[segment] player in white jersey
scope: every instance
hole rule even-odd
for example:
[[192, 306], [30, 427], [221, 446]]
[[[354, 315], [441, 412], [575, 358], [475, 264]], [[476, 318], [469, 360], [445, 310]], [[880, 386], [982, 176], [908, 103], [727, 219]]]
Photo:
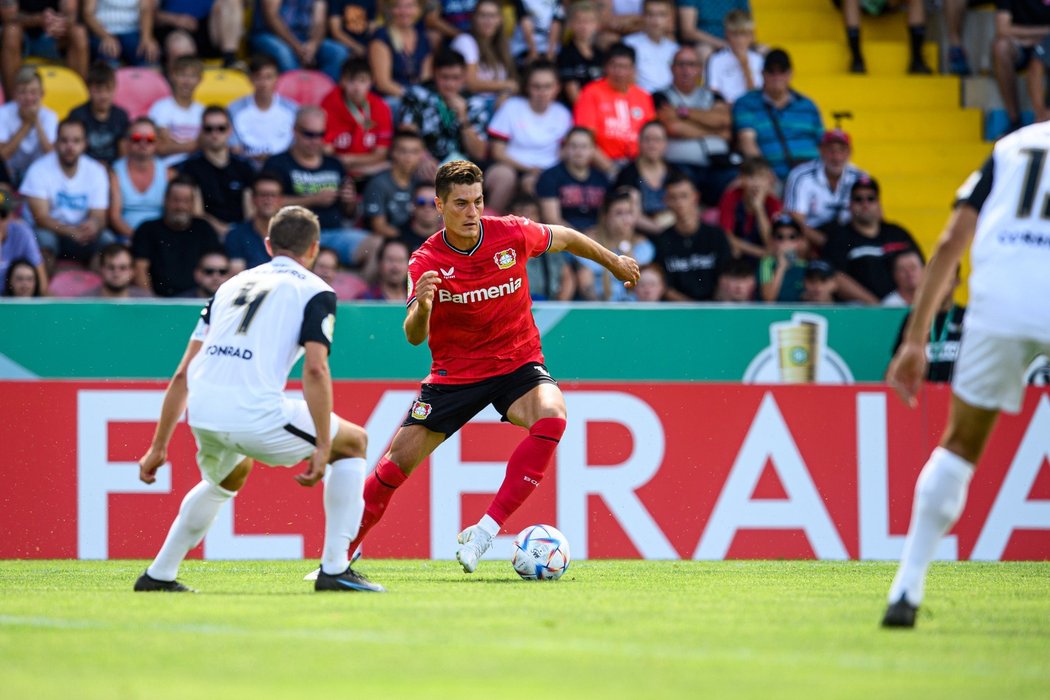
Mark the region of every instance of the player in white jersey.
[[[244, 484], [255, 460], [274, 466], [291, 466], [309, 458], [307, 471], [294, 477], [301, 486], [314, 486], [328, 472], [323, 494], [326, 523], [321, 571], [315, 582], [315, 590], [384, 591], [350, 568], [346, 550], [358, 531], [364, 506], [363, 493], [367, 436], [364, 430], [332, 413], [332, 386], [328, 363], [336, 310], [336, 297], [332, 288], [309, 270], [320, 249], [318, 217], [302, 207], [282, 208], [271, 220], [266, 245], [274, 260], [243, 272], [222, 285], [205, 309], [167, 391], [151, 447], [139, 461], [141, 481], [154, 483], [156, 471], [164, 464], [172, 434], [184, 409], [198, 447], [197, 461], [204, 479], [187, 494], [156, 559], [134, 585], [135, 591], [191, 591], [175, 579], [184, 556], [203, 539], [220, 509]], [[303, 400], [287, 399], [282, 392], [293, 364], [304, 354]]]
[[887, 380], [905, 401], [913, 406], [926, 370], [925, 344], [937, 306], [947, 292], [956, 267], [972, 239], [970, 299], [952, 386], [952, 398], [947, 429], [922, 471], [916, 484], [912, 517], [898, 572], [891, 586], [883, 626], [913, 628], [917, 609], [923, 598], [926, 571], [941, 537], [954, 525], [963, 510], [972, 473], [1001, 410], [1017, 413], [1024, 394], [1024, 370], [1037, 355], [1050, 352], [1050, 193], [1050, 121], [1028, 126], [998, 141], [988, 161], [959, 190], [956, 207], [926, 269], [903, 340], [889, 368]]

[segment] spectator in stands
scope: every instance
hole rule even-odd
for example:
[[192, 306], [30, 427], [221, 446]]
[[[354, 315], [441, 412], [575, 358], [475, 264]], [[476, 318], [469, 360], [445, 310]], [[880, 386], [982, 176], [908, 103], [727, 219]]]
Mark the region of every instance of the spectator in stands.
[[86, 74], [89, 58], [87, 29], [78, 21], [78, 9], [76, 0], [7, 0], [0, 5], [0, 18], [4, 22], [0, 34], [0, 65], [5, 93], [9, 95], [14, 93], [18, 84], [16, 76], [25, 56], [36, 57], [48, 60], [61, 61], [64, 54], [66, 65], [83, 78]]
[[[915, 75], [927, 75], [933, 73], [923, 57], [922, 50], [925, 39], [926, 16], [924, 0], [908, 0], [908, 13], [907, 20], [910, 43], [910, 61], [908, 72]], [[851, 54], [850, 72], [861, 74], [866, 73], [866, 66], [861, 49], [860, 22], [861, 0], [841, 0], [846, 29], [847, 40]], [[881, 3], [884, 9], [886, 3]]]
[[276, 93], [278, 74], [277, 62], [271, 57], [260, 53], [249, 60], [249, 74], [253, 87], [253, 95], [247, 95], [232, 102], [228, 108], [233, 130], [231, 145], [234, 151], [250, 159], [258, 166], [267, 158], [288, 149], [292, 142], [295, 118], [298, 107], [294, 102]]
[[574, 117], [577, 125], [590, 129], [595, 135], [597, 147], [596, 164], [604, 172], [612, 174], [638, 154], [638, 136], [641, 126], [656, 117], [651, 96], [634, 83], [635, 67], [635, 54], [633, 49], [621, 43], [612, 45], [605, 56], [605, 67], [606, 77], [592, 82], [583, 88], [574, 107]]
[[101, 285], [83, 294], [84, 297], [111, 299], [147, 298], [152, 295], [142, 288], [134, 284], [134, 273], [133, 258], [129, 247], [120, 243], [113, 243], [102, 248], [100, 252], [100, 268]]
[[434, 80], [428, 84], [412, 86], [403, 97], [397, 121], [401, 127], [413, 129], [421, 134], [428, 152], [439, 163], [460, 159], [468, 159], [477, 162], [485, 162], [488, 148], [486, 130], [490, 116], [485, 99], [472, 95], [465, 90], [465, 62], [461, 54], [450, 49], [443, 49], [436, 53], [433, 60]]
[[671, 64], [673, 82], [669, 87], [654, 94], [653, 98], [657, 116], [668, 132], [667, 161], [689, 175], [700, 192], [704, 203], [711, 206], [715, 205], [728, 184], [736, 178], [736, 170], [730, 159], [731, 114], [729, 105], [716, 93], [699, 84], [702, 67], [696, 48], [684, 46], [677, 51]]
[[352, 189], [353, 181], [345, 177], [345, 172], [339, 160], [324, 154], [324, 136], [326, 132], [326, 114], [321, 108], [308, 106], [300, 109], [296, 118], [294, 139], [290, 149], [269, 159], [262, 168], [281, 178], [286, 205], [297, 205], [309, 208], [318, 216], [321, 227], [321, 243], [336, 250], [342, 263], [348, 265], [354, 264], [354, 252], [369, 234], [344, 223], [344, 216], [356, 203], [356, 192]]
[[882, 299], [881, 305], [892, 307], [909, 307], [913, 304], [916, 292], [924, 274], [924, 260], [917, 251], [906, 251], [896, 256], [893, 260], [891, 266], [892, 279], [895, 285], [895, 290]]
[[726, 14], [724, 19], [725, 39], [726, 44], [707, 59], [705, 84], [707, 88], [719, 94], [730, 104], [747, 92], [762, 87], [763, 56], [753, 48], [755, 24], [750, 14], [743, 9], [733, 9]]
[[392, 0], [387, 10], [387, 17], [384, 25], [376, 30], [369, 44], [368, 55], [376, 90], [388, 100], [392, 110], [396, 115], [400, 101], [411, 86], [429, 81], [432, 76], [432, 50], [430, 42], [420, 22], [421, 12], [420, 0]]
[[360, 300], [383, 301], [403, 301], [407, 299], [408, 266], [410, 253], [406, 244], [400, 239], [394, 238], [384, 240], [378, 249], [377, 257], [378, 261], [378, 273], [376, 283], [356, 297]]
[[120, 141], [128, 131], [130, 121], [127, 112], [122, 108], [113, 104], [113, 98], [116, 87], [116, 78], [114, 69], [108, 64], [103, 62], [97, 62], [89, 69], [86, 83], [89, 95], [89, 101], [73, 109], [68, 116], [84, 123], [87, 130], [87, 155], [110, 167], [120, 155]]
[[996, 16], [996, 33], [992, 48], [996, 80], [1010, 124], [1010, 132], [1022, 125], [1016, 82], [1016, 73], [1027, 70], [1026, 84], [1035, 115], [1035, 121], [1044, 121], [1050, 118], [1050, 111], [1046, 103], [1046, 82], [1047, 64], [1050, 59], [1050, 6], [1044, 0], [998, 0]]
[[21, 187], [21, 193], [26, 197], [36, 228], [37, 239], [41, 249], [54, 258], [74, 260], [87, 265], [102, 246], [115, 241], [113, 235], [105, 230], [106, 215], [109, 204], [109, 178], [104, 166], [84, 154], [86, 147], [86, 131], [82, 122], [66, 118], [59, 126], [55, 151], [42, 157], [30, 166]]
[[517, 67], [511, 56], [502, 18], [502, 6], [500, 0], [478, 0], [474, 10], [469, 32], [460, 33], [448, 45], [463, 56], [466, 63], [465, 84], [468, 91], [489, 101], [490, 112], [502, 103], [507, 97], [518, 93], [519, 87]]
[[565, 24], [565, 10], [562, 0], [516, 0], [511, 4], [514, 10], [516, 25], [512, 34], [510, 48], [512, 54], [522, 65], [528, 65], [541, 58], [554, 62], [561, 47], [562, 30]]
[[948, 73], [960, 76], [969, 76], [972, 72], [966, 52], [963, 46], [963, 35], [966, 13], [969, 6], [979, 3], [984, 3], [984, 0], [944, 0], [943, 5], [946, 35], [948, 47]]
[[602, 49], [606, 49], [616, 43], [623, 41], [626, 36], [643, 30], [644, 26], [643, 7], [643, 0], [597, 0], [596, 4], [599, 10], [599, 27], [598, 44]]
[[230, 267], [227, 255], [222, 252], [206, 252], [200, 258], [193, 271], [194, 287], [176, 295], [176, 297], [183, 298], [209, 299], [213, 297], [221, 284], [230, 279]]
[[472, 15], [477, 5], [477, 0], [436, 0], [428, 4], [425, 19], [425, 24], [435, 44], [448, 44], [460, 34], [470, 32]]
[[749, 263], [742, 259], [737, 258], [728, 260], [720, 272], [718, 279], [718, 284], [714, 299], [715, 301], [733, 303], [751, 303], [756, 301], [756, 292], [757, 286], [755, 272]]
[[6, 270], [3, 296], [10, 298], [29, 298], [45, 296], [46, 292], [43, 287], [37, 268], [25, 259], [21, 258], [12, 261]]
[[205, 106], [193, 100], [194, 93], [202, 78], [203, 65], [199, 59], [191, 56], [176, 58], [170, 78], [173, 90], [172, 96], [162, 98], [156, 101], [149, 110], [148, 115], [158, 127], [158, 154], [164, 157], [165, 167], [173, 167], [184, 161], [188, 155], [198, 149], [198, 139]]
[[593, 0], [578, 0], [568, 7], [568, 21], [569, 40], [557, 55], [557, 64], [563, 89], [563, 102], [572, 108], [577, 101], [581, 90], [590, 83], [604, 77], [605, 53], [598, 48], [599, 12]]
[[822, 135], [819, 149], [820, 157], [816, 160], [801, 164], [792, 169], [788, 176], [784, 190], [784, 207], [800, 224], [808, 240], [817, 247], [824, 244], [824, 236], [818, 229], [828, 223], [846, 224], [849, 219], [849, 195], [855, 182], [865, 174], [850, 162], [851, 152], [851, 139], [847, 133], [839, 129], [832, 129]]
[[[526, 267], [530, 294], [532, 301], [571, 301], [576, 295], [575, 267], [575, 257], [566, 251], [557, 252], [529, 258]], [[532, 221], [542, 221], [539, 202], [533, 195], [519, 194], [509, 205], [509, 214], [526, 218]]]
[[18, 70], [13, 93], [9, 93], [13, 98], [0, 107], [0, 160], [5, 161], [12, 183], [19, 184], [31, 164], [43, 156], [52, 152], [57, 133], [58, 121], [57, 115], [42, 103], [44, 92], [40, 75], [33, 66], [25, 66]]
[[[959, 270], [957, 266], [952, 284], [947, 291], [934, 318], [926, 348], [927, 365], [926, 382], [947, 383], [951, 382], [961, 345], [962, 327], [966, 310], [965, 306], [955, 304], [954, 295], [960, 281]], [[904, 329], [911, 315], [911, 310], [902, 321], [893, 351], [894, 355], [903, 341]]]
[[650, 235], [657, 235], [675, 222], [673, 216], [667, 208], [665, 201], [665, 184], [670, 176], [681, 171], [673, 166], [669, 166], [665, 158], [668, 143], [667, 132], [662, 123], [654, 120], [642, 126], [639, 135], [639, 155], [635, 160], [629, 163], [619, 172], [615, 183], [616, 187], [627, 187], [635, 200], [639, 215], [635, 223], [641, 232]]
[[714, 51], [726, 47], [725, 22], [726, 15], [733, 10], [750, 11], [749, 0], [678, 0], [678, 24], [680, 36], [683, 43], [690, 43], [697, 47], [701, 59], [704, 64]]
[[609, 184], [608, 178], [593, 166], [596, 149], [593, 134], [586, 127], [574, 126], [567, 134], [562, 147], [562, 159], [558, 164], [542, 173], [537, 181], [536, 192], [539, 202], [542, 221], [551, 224], [560, 224], [584, 231], [596, 225], [599, 211]]
[[135, 262], [135, 280], [137, 285], [146, 290], [151, 290], [157, 297], [173, 297], [195, 288], [194, 274], [197, 263], [205, 253], [222, 251], [222, 246], [215, 231], [207, 221], [194, 215], [196, 192], [196, 184], [185, 175], [180, 175], [169, 181], [166, 192], [163, 218], [144, 222], [136, 229], [131, 246]]
[[559, 145], [573, 124], [572, 115], [564, 105], [556, 101], [559, 88], [556, 66], [545, 59], [539, 59], [528, 66], [525, 73], [525, 96], [512, 96], [499, 107], [488, 126], [491, 159], [493, 163], [485, 173], [486, 202], [494, 211], [505, 212], [517, 189], [534, 196], [536, 183], [541, 173], [557, 164]]
[[329, 0], [327, 25], [330, 38], [344, 47], [351, 57], [360, 58], [367, 57], [369, 43], [377, 23], [377, 0]]
[[641, 30], [627, 35], [623, 39], [623, 43], [635, 50], [637, 67], [636, 74], [636, 84], [650, 94], [670, 86], [673, 79], [670, 67], [679, 47], [674, 40], [674, 0], [643, 0], [643, 22]]
[[414, 131], [400, 130], [394, 134], [391, 150], [390, 168], [370, 179], [363, 193], [363, 213], [369, 230], [383, 238], [395, 238], [411, 218], [418, 169], [423, 160], [425, 150], [421, 136]]
[[345, 46], [327, 37], [328, 16], [326, 3], [312, 0], [257, 0], [249, 41], [252, 52], [270, 55], [275, 59], [281, 72], [315, 67], [329, 76], [334, 81], [338, 81], [340, 68], [349, 56], [349, 51]]
[[22, 202], [17, 198], [9, 185], [3, 184], [0, 188], [0, 278], [5, 278], [8, 267], [16, 260], [26, 260], [35, 269], [43, 290], [46, 292], [48, 277], [41, 252], [32, 229], [28, 224], [16, 217], [16, 213]]
[[[630, 255], [641, 265], [652, 263], [655, 256], [654, 244], [646, 237], [638, 233], [636, 227], [639, 214], [634, 192], [628, 188], [620, 187], [609, 192], [604, 199], [598, 225], [587, 233], [598, 243], [617, 254]], [[625, 301], [634, 299], [634, 292], [625, 288], [601, 265], [585, 258], [577, 258], [577, 299], [596, 301]]]
[[231, 122], [225, 108], [213, 104], [204, 110], [201, 123], [200, 151], [189, 158], [179, 166], [179, 171], [195, 180], [201, 195], [203, 216], [223, 238], [233, 224], [244, 220], [248, 209], [249, 187], [255, 174], [252, 164], [247, 160], [231, 152], [229, 144], [231, 132]]
[[641, 266], [639, 279], [635, 287], [636, 300], [642, 302], [659, 302], [664, 301], [667, 289], [665, 275], [662, 267], [655, 264]]
[[856, 182], [851, 191], [849, 224], [828, 224], [822, 230], [828, 238], [822, 254], [836, 271], [837, 294], [841, 299], [876, 305], [895, 289], [891, 270], [894, 258], [903, 252], [920, 250], [915, 241], [905, 229], [883, 220], [878, 184], [873, 178], [863, 177]]
[[744, 156], [764, 156], [771, 165], [778, 178], [786, 178], [791, 168], [818, 157], [818, 144], [824, 129], [819, 109], [810, 99], [791, 89], [792, 68], [788, 54], [783, 49], [773, 49], [766, 56], [763, 69], [763, 88], [749, 91], [734, 103], [732, 112], [734, 128], [739, 149]]
[[[181, 30], [192, 37], [201, 57], [221, 56], [224, 67], [233, 67], [237, 61], [236, 56], [244, 30], [244, 0], [160, 0], [156, 23], [159, 36], [166, 38], [172, 32]], [[257, 6], [254, 14], [260, 14]]]
[[174, 29], [166, 34], [163, 39], [164, 75], [170, 83], [174, 74], [175, 63], [182, 57], [197, 57], [198, 53], [196, 41], [190, 33], [182, 29]]
[[757, 272], [757, 281], [759, 286], [761, 299], [767, 302], [797, 302], [801, 300], [803, 292], [803, 279], [807, 269], [806, 252], [806, 241], [800, 225], [789, 215], [781, 214], [772, 221], [772, 254], [764, 256], [760, 261]]
[[339, 269], [339, 261], [338, 254], [333, 250], [329, 248], [321, 247], [315, 260], [312, 271], [328, 284], [334, 287]]
[[409, 220], [401, 227], [397, 238], [405, 243], [410, 254], [414, 252], [431, 236], [442, 228], [442, 220], [435, 203], [436, 191], [433, 183], [419, 182], [414, 187]]
[[741, 165], [739, 180], [724, 193], [719, 204], [719, 220], [721, 228], [726, 232], [735, 255], [742, 258], [753, 266], [772, 249], [771, 232], [771, 221], [782, 209], [781, 201], [773, 194], [775, 177], [768, 163], [761, 157], [745, 159]]
[[348, 173], [356, 179], [363, 179], [390, 168], [388, 154], [393, 134], [392, 117], [389, 107], [380, 96], [372, 92], [373, 81], [368, 63], [364, 58], [351, 58], [342, 65], [339, 84], [322, 100], [321, 105], [327, 115], [327, 126], [325, 140]]
[[110, 196], [109, 224], [112, 231], [124, 242], [130, 241], [134, 232], [144, 221], [160, 218], [163, 212], [164, 196], [170, 175], [157, 155], [157, 129], [149, 117], [140, 117], [131, 124], [128, 135], [127, 155], [114, 163], [110, 176]]
[[835, 270], [825, 260], [809, 260], [803, 280], [803, 287], [802, 302], [826, 304], [835, 304], [835, 294], [837, 286]]
[[153, 33], [156, 17], [156, 3], [137, 0], [82, 0], [81, 13], [84, 23], [89, 32], [89, 43], [92, 56], [115, 69], [123, 63], [131, 65], [157, 64], [160, 58], [160, 47]]
[[668, 207], [675, 216], [675, 224], [655, 238], [656, 259], [664, 269], [668, 284], [667, 299], [671, 301], [707, 301], [713, 298], [716, 290], [719, 273], [732, 256], [729, 244], [723, 231], [701, 221], [700, 201], [696, 188], [687, 176], [680, 174], [669, 179], [666, 185], [666, 198]]
[[252, 268], [270, 261], [271, 257], [266, 248], [265, 241], [268, 235], [270, 220], [284, 204], [281, 179], [271, 174], [262, 171], [254, 180], [251, 187], [252, 217], [233, 226], [224, 240], [224, 246], [230, 261], [231, 276], [244, 270]]

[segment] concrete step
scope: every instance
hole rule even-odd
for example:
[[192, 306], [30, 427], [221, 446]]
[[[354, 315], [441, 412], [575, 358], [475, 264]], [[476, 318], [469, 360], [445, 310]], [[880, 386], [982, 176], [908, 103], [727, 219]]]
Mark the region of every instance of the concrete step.
[[[842, 120], [841, 125], [853, 138], [854, 142], [877, 141], [921, 142], [930, 141], [971, 142], [980, 137], [982, 132], [982, 113], [978, 110], [962, 110], [945, 107], [938, 109], [904, 109], [877, 111], [868, 109], [851, 112], [854, 118]], [[826, 129], [834, 127], [833, 109], [824, 109], [823, 114]]]
[[[797, 42], [787, 43], [787, 49], [791, 57], [796, 79], [805, 76], [849, 75], [848, 70], [850, 59], [849, 49], [843, 37], [833, 40]], [[910, 54], [906, 44], [898, 41], [864, 41], [863, 51], [869, 76], [890, 76], [897, 77], [906, 75]], [[924, 56], [931, 68], [937, 69], [938, 64], [938, 49], [936, 44], [928, 42], [924, 46]]]
[[793, 84], [794, 88], [812, 99], [825, 110], [878, 110], [906, 108], [931, 108], [958, 107], [960, 98], [960, 86], [958, 78], [943, 76], [843, 76], [827, 77], [800, 75], [796, 74]]
[[858, 165], [879, 178], [892, 175], [953, 176], [960, 185], [969, 174], [981, 166], [991, 151], [991, 145], [980, 141], [954, 143], [946, 142], [931, 142], [924, 144], [883, 141], [855, 142], [853, 159]]
[[[781, 43], [792, 45], [811, 40], [833, 40], [846, 41], [844, 23], [841, 15], [830, 2], [824, 3], [818, 1], [806, 9], [783, 7], [778, 3], [771, 7], [754, 8], [757, 38], [762, 42], [771, 45]], [[875, 17], [862, 16], [861, 33], [862, 41], [899, 41], [906, 48], [908, 37], [905, 15], [895, 13], [889, 16]]]

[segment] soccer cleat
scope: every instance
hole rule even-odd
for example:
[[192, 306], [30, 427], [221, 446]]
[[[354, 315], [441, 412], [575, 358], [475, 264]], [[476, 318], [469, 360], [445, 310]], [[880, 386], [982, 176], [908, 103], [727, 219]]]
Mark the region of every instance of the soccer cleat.
[[906, 628], [914, 628], [916, 615], [918, 608], [908, 602], [903, 593], [897, 602], [889, 604], [885, 613], [881, 624], [883, 627]]
[[465, 573], [473, 573], [476, 569], [479, 561], [492, 544], [493, 537], [476, 525], [467, 528], [458, 534], [457, 541], [461, 546], [457, 549], [456, 558], [463, 568]]
[[365, 576], [355, 571], [349, 566], [345, 571], [337, 575], [328, 574], [320, 570], [314, 583], [315, 591], [351, 591], [374, 592], [386, 592], [385, 588], [378, 584], [370, 582]]
[[849, 72], [853, 74], [866, 74], [867, 72], [865, 60], [862, 56], [857, 56], [852, 59], [849, 69]]
[[908, 69], [908, 73], [912, 75], [932, 75], [933, 73], [932, 69], [927, 65], [924, 59], [920, 57], [916, 57], [911, 62]]
[[[321, 571], [320, 566], [304, 576], [303, 581], [316, 581]], [[360, 545], [355, 551], [349, 562], [351, 566], [362, 556], [362, 551]]]
[[134, 591], [139, 592], [184, 592], [195, 593], [198, 591], [186, 586], [175, 580], [171, 581], [164, 581], [152, 578], [145, 571], [136, 581], [134, 585]]

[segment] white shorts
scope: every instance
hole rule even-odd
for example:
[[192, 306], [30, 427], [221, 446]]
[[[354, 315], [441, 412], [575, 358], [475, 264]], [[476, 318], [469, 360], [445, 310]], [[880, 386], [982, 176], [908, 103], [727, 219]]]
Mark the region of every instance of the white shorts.
[[1050, 353], [1050, 344], [1033, 340], [992, 335], [982, 330], [975, 330], [964, 326], [959, 354], [954, 370], [952, 385], [953, 393], [968, 404], [980, 408], [1017, 413], [1020, 409], [1025, 390], [1025, 371], [1037, 355]]
[[[305, 400], [289, 400], [285, 404], [290, 410], [291, 420], [285, 425], [278, 425], [268, 430], [247, 432], [229, 432], [190, 427], [198, 445], [197, 462], [204, 479], [216, 485], [220, 484], [242, 460], [248, 457], [271, 466], [292, 466], [311, 456], [315, 448], [315, 426]], [[331, 439], [334, 440], [339, 428], [339, 417], [333, 413], [331, 417]]]

